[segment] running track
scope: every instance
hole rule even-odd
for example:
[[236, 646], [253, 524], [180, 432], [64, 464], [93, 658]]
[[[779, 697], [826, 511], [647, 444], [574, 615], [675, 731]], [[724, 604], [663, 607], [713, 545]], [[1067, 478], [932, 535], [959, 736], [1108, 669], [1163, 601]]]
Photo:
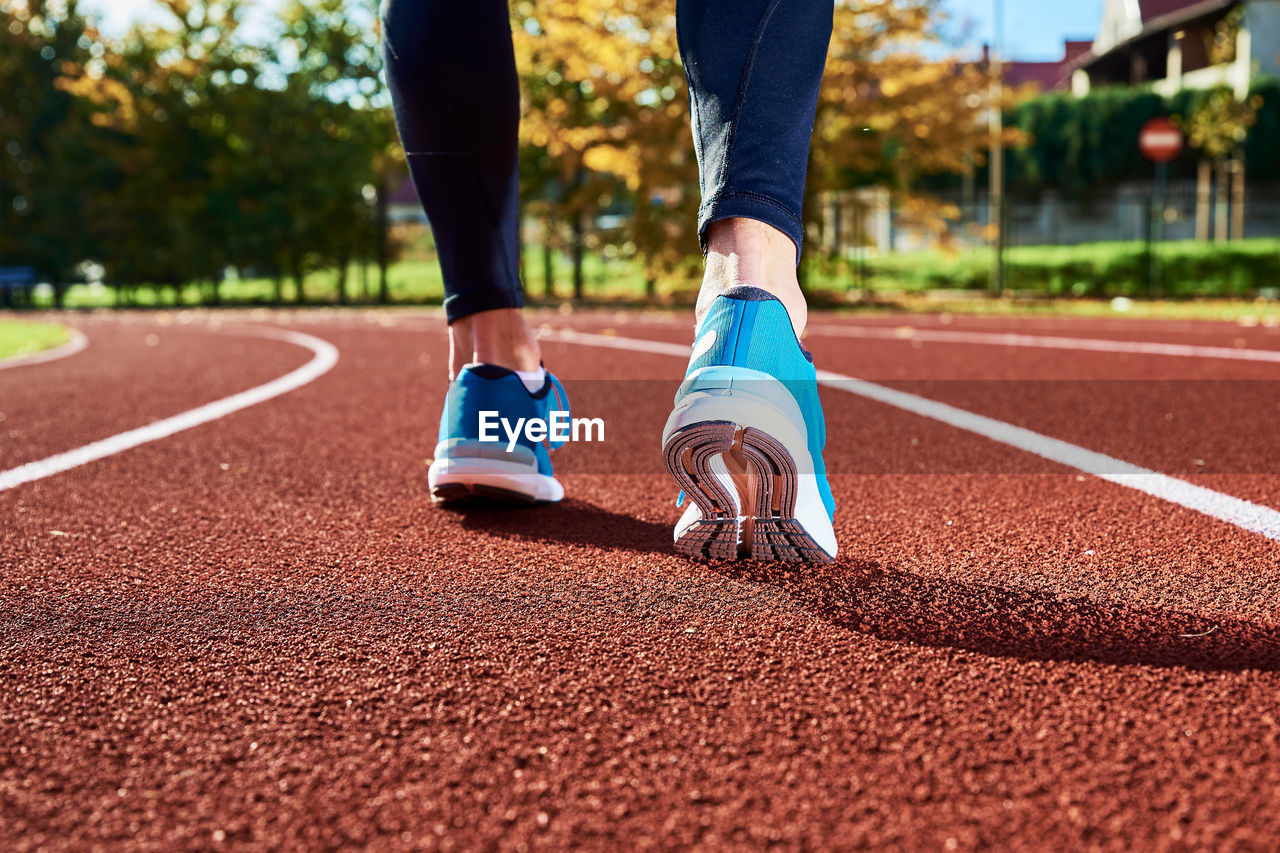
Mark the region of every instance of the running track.
[[[686, 318], [607, 314], [541, 315], [548, 363], [566, 382], [578, 415], [605, 418], [607, 444], [566, 448], [557, 459], [570, 498], [562, 506], [510, 513], [441, 511], [426, 500], [425, 481], [447, 362], [435, 314], [256, 313], [72, 316], [90, 346], [66, 359], [0, 371], [0, 474], [208, 405], [315, 365], [316, 352], [262, 332], [268, 327], [306, 334], [338, 348], [337, 365], [297, 389], [167, 437], [0, 492], [0, 849], [152, 849], [748, 848], [1274, 850], [1280, 829], [1280, 541], [1104, 477], [837, 386], [824, 390], [842, 558], [830, 568], [690, 564], [670, 552], [674, 491], [660, 468], [658, 437], [691, 337]], [[1280, 352], [1280, 328], [1200, 323], [815, 316], [810, 341], [820, 367], [1192, 484], [1270, 519], [1280, 507], [1280, 364], [1266, 356], [1231, 358], [1229, 352]]]

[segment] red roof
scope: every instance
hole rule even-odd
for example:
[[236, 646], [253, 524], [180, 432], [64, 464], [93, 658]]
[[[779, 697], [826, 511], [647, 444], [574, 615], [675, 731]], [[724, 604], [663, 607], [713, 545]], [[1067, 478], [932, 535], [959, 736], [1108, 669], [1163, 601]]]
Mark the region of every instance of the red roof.
[[1202, 3], [1203, 0], [1139, 0], [1141, 18], [1144, 24], [1167, 15], [1179, 12]]
[[1066, 40], [1065, 47], [1064, 64], [1069, 64], [1081, 57], [1089, 53], [1092, 49], [1093, 40]]
[[1005, 64], [1005, 81], [1008, 85], [1017, 87], [1029, 84], [1037, 84], [1042, 90], [1049, 91], [1068, 88], [1070, 79], [1070, 73], [1077, 59], [1089, 53], [1093, 42], [1084, 40], [1067, 40], [1064, 46], [1064, 56], [1062, 60], [1045, 62], [1012, 61]]
[[1062, 83], [1064, 63], [1060, 62], [1031, 62], [1016, 61], [1005, 64], [1005, 81], [1007, 85], [1017, 87], [1032, 83], [1037, 84], [1044, 90], [1052, 90], [1058, 88]]

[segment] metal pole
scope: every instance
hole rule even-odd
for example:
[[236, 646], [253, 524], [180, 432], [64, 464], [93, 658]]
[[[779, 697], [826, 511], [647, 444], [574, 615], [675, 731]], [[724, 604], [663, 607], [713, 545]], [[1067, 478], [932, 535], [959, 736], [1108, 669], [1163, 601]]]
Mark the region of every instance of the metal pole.
[[1005, 286], [1005, 253], [1006, 245], [1005, 220], [1005, 178], [1003, 140], [1003, 0], [994, 0], [994, 14], [995, 44], [992, 52], [994, 79], [993, 85], [992, 130], [990, 161], [990, 194], [991, 220], [996, 230], [994, 277], [994, 290], [997, 297], [1003, 296]]
[[1164, 217], [1168, 170], [1168, 164], [1162, 162], [1155, 165], [1155, 174], [1147, 212], [1146, 249], [1148, 268], [1147, 295], [1150, 297], [1159, 296], [1161, 272], [1157, 251], [1158, 244], [1163, 241]]
[[1245, 239], [1246, 215], [1245, 217], [1246, 192], [1245, 175], [1246, 163], [1243, 150], [1238, 150], [1232, 165], [1233, 186], [1231, 210], [1233, 239], [1240, 240]]
[[1212, 180], [1211, 165], [1207, 159], [1201, 159], [1198, 164], [1197, 173], [1196, 208], [1196, 241], [1209, 242], [1212, 215], [1211, 200], [1211, 184]]
[[1215, 242], [1226, 242], [1230, 236], [1229, 203], [1230, 198], [1229, 191], [1230, 170], [1229, 161], [1225, 158], [1219, 158], [1216, 162], [1216, 175], [1217, 181], [1216, 194], [1215, 225], [1214, 238]]
[[377, 196], [377, 252], [379, 271], [379, 285], [378, 302], [383, 305], [390, 304], [389, 277], [390, 251], [390, 226], [389, 222], [390, 190], [389, 179], [384, 176], [379, 185]]

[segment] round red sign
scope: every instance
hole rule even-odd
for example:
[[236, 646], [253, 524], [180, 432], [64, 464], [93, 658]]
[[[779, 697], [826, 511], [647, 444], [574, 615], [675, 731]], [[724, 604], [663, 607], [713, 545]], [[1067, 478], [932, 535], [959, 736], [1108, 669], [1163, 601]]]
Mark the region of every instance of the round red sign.
[[1184, 138], [1181, 130], [1168, 118], [1158, 117], [1147, 121], [1139, 134], [1139, 146], [1142, 154], [1150, 161], [1156, 163], [1167, 163], [1177, 158], [1184, 148]]

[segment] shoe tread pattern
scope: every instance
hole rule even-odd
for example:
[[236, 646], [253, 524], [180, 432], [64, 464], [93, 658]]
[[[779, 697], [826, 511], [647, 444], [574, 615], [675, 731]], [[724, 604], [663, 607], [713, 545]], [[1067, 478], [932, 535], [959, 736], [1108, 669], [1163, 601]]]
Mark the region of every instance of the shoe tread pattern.
[[[765, 432], [730, 422], [717, 421], [692, 424], [669, 437], [665, 450], [667, 468], [688, 498], [696, 503], [703, 516], [676, 541], [676, 552], [693, 559], [714, 560], [749, 559], [763, 561], [830, 563], [833, 559], [818, 545], [794, 516], [797, 477], [795, 462], [783, 445]], [[748, 469], [749, 488], [735, 478], [743, 519], [735, 513], [735, 502], [722, 481], [709, 469], [712, 459], [730, 454]]]

